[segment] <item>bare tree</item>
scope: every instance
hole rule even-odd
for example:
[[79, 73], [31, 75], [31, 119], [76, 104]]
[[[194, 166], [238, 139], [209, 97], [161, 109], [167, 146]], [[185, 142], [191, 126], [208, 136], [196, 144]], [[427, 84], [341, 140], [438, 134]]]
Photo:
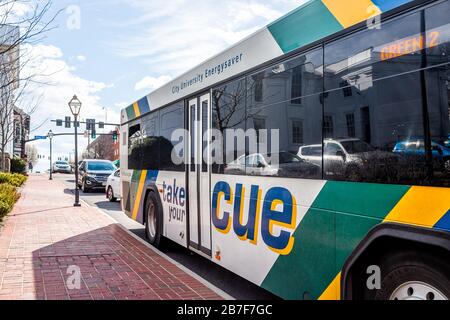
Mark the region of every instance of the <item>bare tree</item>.
[[[0, 168], [3, 171], [7, 170], [6, 149], [12, 141], [14, 136], [14, 107], [19, 105], [26, 98], [26, 107], [24, 111], [29, 114], [33, 113], [39, 104], [41, 98], [33, 96], [29, 89], [30, 83], [39, 83], [39, 79], [45, 76], [36, 72], [31, 72], [29, 67], [34, 58], [27, 51], [22, 49], [24, 45], [32, 45], [37, 43], [42, 40], [46, 33], [52, 29], [51, 25], [56, 16], [59, 12], [47, 19], [51, 5], [51, 0], [36, 1], [22, 0], [0, 0], [0, 151], [1, 155]], [[20, 8], [23, 12], [19, 14], [17, 12]], [[28, 72], [23, 72], [26, 67]]]

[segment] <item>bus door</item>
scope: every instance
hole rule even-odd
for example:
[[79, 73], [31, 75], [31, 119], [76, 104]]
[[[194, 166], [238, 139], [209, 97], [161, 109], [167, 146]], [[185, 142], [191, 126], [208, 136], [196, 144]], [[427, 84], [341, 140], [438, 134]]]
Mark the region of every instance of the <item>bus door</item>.
[[190, 158], [188, 174], [189, 194], [188, 192], [189, 202], [189, 247], [211, 256], [211, 216], [210, 173], [210, 167], [206, 161], [210, 154], [208, 140], [203, 139], [210, 130], [211, 125], [210, 102], [210, 93], [189, 100], [188, 106], [189, 128], [189, 144]]

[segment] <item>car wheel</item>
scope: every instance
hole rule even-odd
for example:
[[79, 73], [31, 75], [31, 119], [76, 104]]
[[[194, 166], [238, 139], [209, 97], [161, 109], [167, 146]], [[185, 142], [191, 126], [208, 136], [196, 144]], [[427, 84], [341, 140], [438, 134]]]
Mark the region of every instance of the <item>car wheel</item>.
[[108, 198], [110, 202], [116, 202], [118, 198], [114, 197], [114, 193], [112, 187], [110, 187], [112, 186], [108, 187], [107, 192], [107, 198]]
[[84, 181], [83, 180], [82, 187], [82, 191], [85, 193], [89, 193], [90, 191], [90, 189], [86, 186], [86, 182]]
[[161, 241], [161, 232], [160, 234], [161, 226], [161, 213], [159, 207], [158, 200], [155, 194], [152, 191], [148, 196], [145, 209], [146, 221], [145, 229], [146, 231], [146, 236], [149, 243], [158, 248], [160, 247]]
[[402, 253], [387, 259], [381, 266], [382, 278], [381, 285], [381, 289], [376, 292], [374, 296], [375, 300], [450, 300], [450, 275], [445, 263], [428, 254], [406, 253]]

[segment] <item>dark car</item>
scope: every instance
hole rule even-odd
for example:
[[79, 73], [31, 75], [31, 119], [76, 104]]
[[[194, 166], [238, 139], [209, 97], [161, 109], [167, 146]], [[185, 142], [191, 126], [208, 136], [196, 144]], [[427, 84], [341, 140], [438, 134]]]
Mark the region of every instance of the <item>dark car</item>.
[[111, 161], [107, 160], [83, 160], [79, 168], [79, 174], [78, 187], [84, 191], [82, 192], [88, 192], [95, 189], [99, 189], [104, 190], [106, 186], [108, 177], [117, 170], [117, 169]]

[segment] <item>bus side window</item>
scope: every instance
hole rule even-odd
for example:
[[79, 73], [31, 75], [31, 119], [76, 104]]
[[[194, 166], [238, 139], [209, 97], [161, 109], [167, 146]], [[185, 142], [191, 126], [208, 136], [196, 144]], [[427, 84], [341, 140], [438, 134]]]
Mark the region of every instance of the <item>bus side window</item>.
[[128, 137], [129, 135], [128, 147], [129, 151], [128, 158], [128, 163], [129, 169], [138, 170], [142, 169], [142, 162], [141, 137], [141, 128], [140, 124], [136, 124], [131, 126], [130, 125]]

